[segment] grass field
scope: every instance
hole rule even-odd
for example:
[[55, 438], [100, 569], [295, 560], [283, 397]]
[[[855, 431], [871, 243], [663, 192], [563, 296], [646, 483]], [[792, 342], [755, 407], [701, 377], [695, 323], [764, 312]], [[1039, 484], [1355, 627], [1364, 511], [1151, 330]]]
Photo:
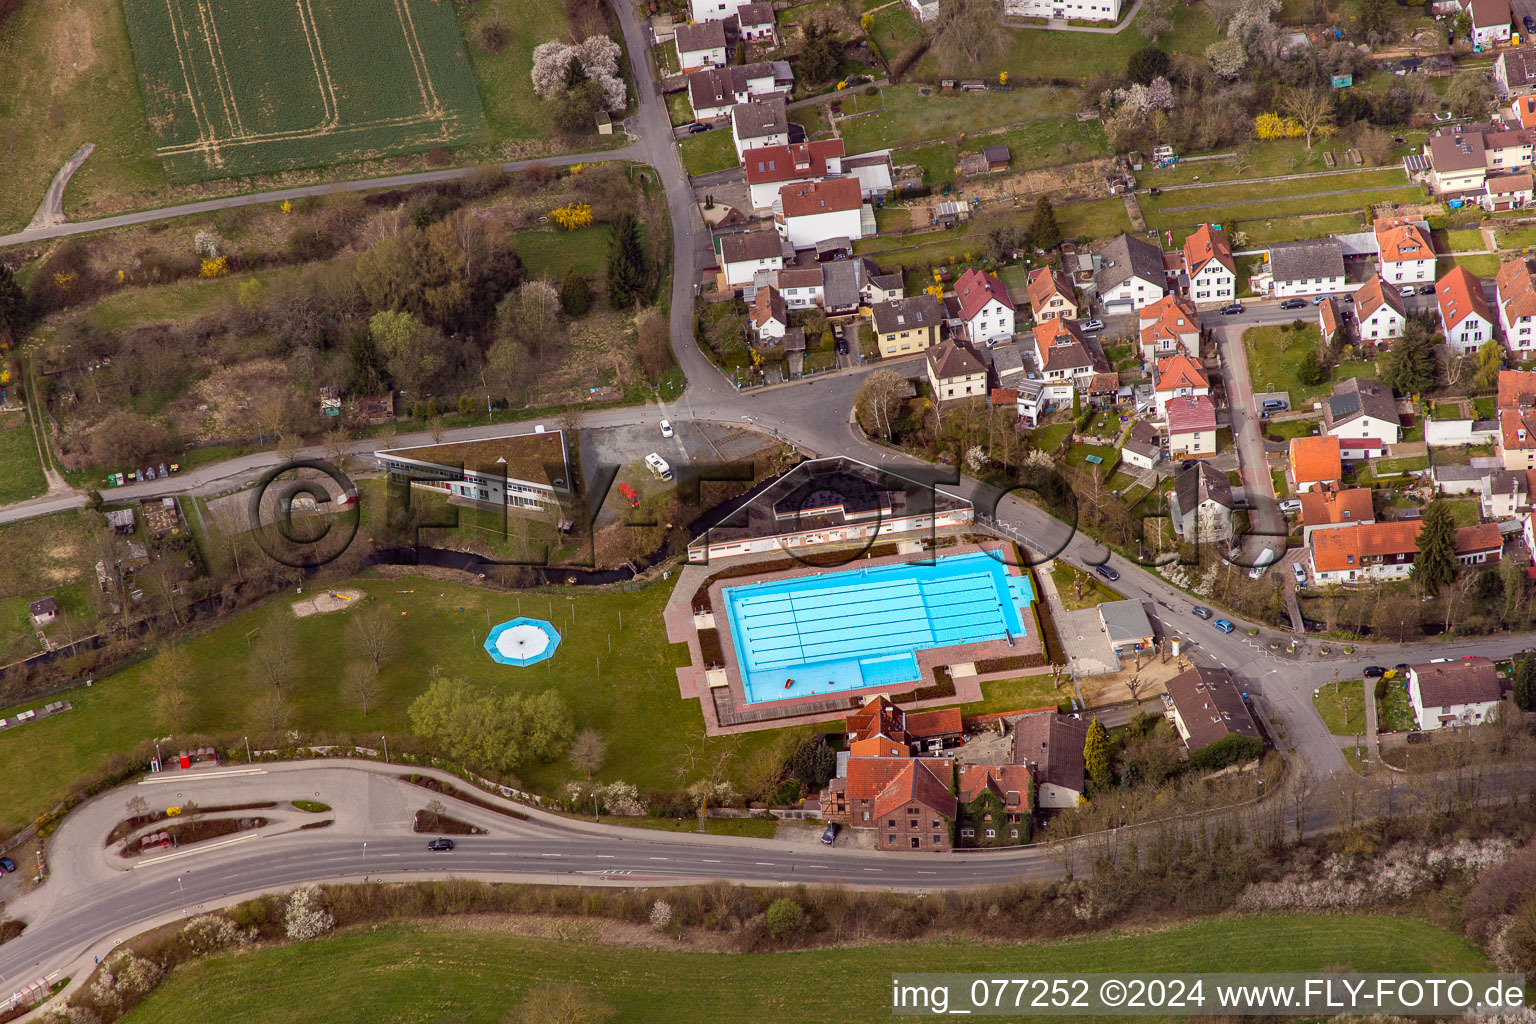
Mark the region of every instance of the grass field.
[[25, 412], [0, 414], [0, 505], [21, 501], [43, 493], [47, 488], [34, 435]]
[[[1501, 261], [1499, 255], [1491, 254], [1459, 255], [1454, 258], [1454, 264], [1465, 268], [1472, 274], [1483, 277], [1491, 278], [1497, 274]], [[1437, 274], [1445, 271], [1437, 266]]]
[[[667, 644], [660, 618], [670, 584], [631, 593], [500, 593], [421, 579], [363, 580], [346, 584], [363, 589], [400, 615], [400, 650], [383, 665], [381, 698], [366, 717], [341, 694], [338, 666], [348, 661], [347, 611], [293, 620], [298, 643], [294, 679], [283, 686], [298, 728], [350, 734], [405, 733], [409, 702], [426, 687], [427, 667], [480, 684], [532, 692], [554, 689], [567, 700], [578, 728], [594, 727], [608, 737], [610, 754], [599, 778], [629, 781], [643, 788], [674, 788], [676, 763], [685, 746], [701, 734], [702, 718], [697, 702], [680, 700], [674, 668], [688, 657], [684, 648]], [[97, 679], [95, 686], [68, 692], [74, 711], [29, 725], [28, 742], [0, 744], [0, 828], [16, 828], [59, 801], [70, 781], [94, 767], [108, 752], [127, 751], [142, 740], [162, 733], [152, 715], [156, 682], [152, 661]], [[257, 727], [248, 710], [267, 685], [252, 675], [244, 633], [290, 613], [286, 599], [232, 619], [186, 644], [197, 670], [191, 689], [190, 731], [227, 733]], [[488, 616], [493, 625], [522, 613], [551, 620], [563, 635], [557, 656], [527, 671], [496, 665], [482, 650]], [[566, 762], [532, 765], [518, 774], [526, 787], [550, 793], [576, 771]], [[55, 532], [69, 527], [58, 516], [0, 528], [0, 542], [45, 549], [62, 541], [19, 529], [53, 521]], [[729, 741], [738, 751], [737, 768], [775, 735], [765, 731]], [[35, 580], [27, 591], [0, 567], [0, 596], [36, 591]], [[717, 752], [729, 744], [717, 739], [709, 747]]]
[[181, 1024], [189, 1006], [198, 1006], [200, 1017], [228, 1024], [295, 1024], [309, 1021], [491, 1024], [505, 1020], [540, 979], [575, 980], [615, 1009], [614, 1021], [709, 1023], [742, 1021], [742, 1006], [757, 1007], [751, 1018], [781, 1022], [881, 1021], [890, 1019], [890, 975], [896, 971], [991, 972], [1005, 964], [1011, 974], [1122, 971], [1152, 972], [1340, 970], [1358, 972], [1486, 971], [1484, 957], [1462, 937], [1417, 920], [1381, 915], [1219, 917], [1160, 931], [1102, 935], [1067, 941], [998, 945], [965, 940], [874, 945], [746, 955], [682, 952], [518, 936], [500, 930], [472, 931], [457, 923], [387, 924], [311, 942], [214, 957], [181, 969], [126, 1019], [131, 1024]]
[[1312, 701], [1331, 734], [1339, 736], [1353, 736], [1363, 734], [1365, 729], [1362, 681], [1358, 679], [1340, 681], [1336, 688], [1332, 681], [1323, 684], [1313, 696]]
[[1403, 679], [1398, 678], [1388, 680], [1386, 697], [1378, 703], [1378, 732], [1407, 732], [1417, 728], [1417, 722], [1414, 716], [1412, 704]]
[[515, 250], [531, 278], [546, 277], [559, 282], [567, 271], [574, 267], [584, 274], [597, 275], [606, 264], [609, 232], [608, 225], [595, 225], [571, 232], [551, 230], [527, 230], [516, 233]]
[[690, 135], [678, 143], [684, 166], [689, 174], [700, 175], [727, 169], [738, 165], [738, 160], [729, 128], [718, 128], [711, 131]]
[[122, 0], [156, 150], [171, 180], [188, 181], [358, 160], [483, 138], [485, 121], [480, 99], [451, 6], [426, 0], [301, 0], [291, 8], [282, 5], [210, 4], [192, 0]]
[[[1175, 203], [1170, 197], [1167, 207], [1155, 212], [1146, 211], [1145, 218], [1149, 226], [1157, 228], [1196, 225], [1204, 221], [1215, 219], [1224, 224], [1226, 218], [1247, 221], [1294, 217], [1307, 214], [1330, 213], [1359, 209], [1366, 205], [1386, 202], [1409, 203], [1423, 201], [1423, 190], [1417, 186], [1400, 186], [1338, 195], [1310, 194], [1238, 206], [1211, 193], [1208, 204], [1204, 198], [1190, 198], [1202, 192], [1183, 193], [1184, 198]], [[1335, 190], [1321, 187], [1314, 182], [1313, 187], [1318, 192]], [[1169, 209], [1176, 206], [1184, 209]]]
[[[1164, 192], [1159, 197], [1144, 197], [1140, 200], [1143, 210], [1150, 213], [1178, 207], [1209, 203], [1216, 205], [1256, 199], [1281, 199], [1349, 189], [1386, 188], [1404, 184], [1404, 172], [1400, 169], [1387, 168], [1357, 171], [1349, 174], [1243, 184], [1226, 184]], [[1355, 202], [1357, 207], [1365, 204], [1369, 196]]]
[[[1093, 576], [1073, 567], [1059, 559], [1054, 561], [1051, 576], [1063, 604], [1069, 611], [1095, 607], [1104, 602], [1120, 600], [1122, 595], [1106, 586]], [[1079, 584], [1082, 596], [1078, 597]]]
[[[880, 91], [881, 111], [845, 120], [840, 124], [847, 152], [851, 154], [957, 136], [962, 130], [968, 133], [1039, 119], [1069, 116], [1082, 104], [1079, 90], [1041, 87], [1021, 87], [1009, 92], [942, 93], [929, 86], [908, 85], [887, 86]], [[927, 88], [929, 95], [923, 95], [918, 89]], [[1022, 154], [1014, 153], [1016, 162]]]
[[[1346, 213], [1316, 217], [1289, 217], [1271, 220], [1240, 220], [1233, 225], [1233, 232], [1240, 230], [1248, 233], [1250, 246], [1318, 237], [1339, 233], [1348, 233], [1360, 230], [1360, 219], [1356, 214]], [[1176, 243], [1181, 235], [1189, 233], [1175, 231]]]
[[1313, 321], [1308, 320], [1307, 325], [1300, 331], [1291, 331], [1284, 325], [1248, 328], [1243, 334], [1251, 382], [1256, 391], [1288, 391], [1293, 409], [1308, 407], [1319, 396], [1331, 393], [1334, 381], [1341, 381], [1356, 376], [1373, 377], [1375, 368], [1365, 363], [1347, 363], [1335, 368], [1332, 377], [1315, 386], [1303, 386], [1297, 376], [1301, 360], [1308, 350], [1316, 350], [1320, 339]]

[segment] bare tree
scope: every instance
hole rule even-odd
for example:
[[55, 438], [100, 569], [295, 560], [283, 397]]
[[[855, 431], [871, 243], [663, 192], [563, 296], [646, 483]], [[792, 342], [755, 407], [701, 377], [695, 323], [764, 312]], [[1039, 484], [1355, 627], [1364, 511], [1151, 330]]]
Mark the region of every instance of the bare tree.
[[607, 750], [607, 742], [597, 730], [589, 728], [579, 732], [573, 742], [569, 756], [573, 764], [586, 772], [587, 778], [591, 779], [595, 771], [600, 767], [606, 756]]
[[433, 444], [441, 444], [446, 433], [446, 422], [442, 416], [433, 416], [428, 421], [428, 434]]
[[1307, 150], [1311, 148], [1313, 135], [1330, 133], [1334, 123], [1334, 103], [1331, 92], [1315, 87], [1287, 89], [1282, 99], [1281, 106], [1285, 113], [1294, 118], [1301, 126], [1305, 134]]
[[292, 623], [285, 608], [268, 617], [251, 646], [251, 670], [258, 678], [272, 686], [276, 690], [280, 690], [283, 683], [290, 681], [296, 669], [297, 645]]
[[614, 1011], [590, 990], [571, 981], [546, 980], [539, 983], [530, 990], [521, 1006], [511, 1011], [504, 1019], [503, 1024], [602, 1024], [612, 1019]]
[[191, 710], [191, 702], [185, 690], [177, 686], [163, 686], [155, 699], [155, 713], [157, 721], [172, 734], [178, 734], [184, 731]]
[[870, 375], [859, 389], [855, 402], [867, 403], [875, 423], [876, 430], [889, 440], [892, 434], [892, 416], [897, 403], [907, 392], [909, 386], [906, 380], [893, 370], [878, 370]]
[[249, 717], [256, 727], [276, 732], [286, 729], [292, 721], [292, 709], [279, 690], [273, 689], [265, 692], [250, 706]]
[[381, 691], [381, 686], [377, 667], [370, 662], [353, 662], [347, 666], [344, 682], [345, 692], [360, 708], [366, 718], [372, 705], [377, 701]]
[[141, 795], [135, 795], [126, 802], [125, 811], [128, 818], [146, 817], [151, 812], [146, 798]]
[[278, 436], [276, 444], [276, 451], [284, 461], [291, 462], [296, 459], [303, 446], [302, 438], [293, 433], [285, 431]]
[[348, 624], [347, 633], [350, 641], [359, 654], [368, 658], [372, 663], [376, 672], [380, 669], [382, 660], [392, 655], [397, 648], [399, 639], [398, 629], [390, 610], [381, 603], [369, 603], [354, 613]]

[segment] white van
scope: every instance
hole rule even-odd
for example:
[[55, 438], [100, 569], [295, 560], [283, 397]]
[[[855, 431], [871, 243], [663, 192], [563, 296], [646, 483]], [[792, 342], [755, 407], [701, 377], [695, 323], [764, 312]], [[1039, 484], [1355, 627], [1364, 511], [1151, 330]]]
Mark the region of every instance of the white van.
[[647, 455], [644, 460], [647, 467], [656, 477], [664, 481], [669, 481], [673, 479], [673, 473], [668, 464], [659, 454], [653, 452]]

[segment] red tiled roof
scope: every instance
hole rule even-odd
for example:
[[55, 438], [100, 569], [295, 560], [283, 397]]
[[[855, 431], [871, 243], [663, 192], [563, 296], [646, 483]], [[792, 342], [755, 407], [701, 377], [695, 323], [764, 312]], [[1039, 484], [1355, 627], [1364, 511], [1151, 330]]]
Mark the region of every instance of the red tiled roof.
[[1018, 390], [1010, 388], [993, 388], [989, 394], [989, 402], [993, 405], [1013, 405], [1017, 402]]
[[[1536, 371], [1500, 370], [1498, 376], [1496, 406], [1501, 409], [1510, 409], [1524, 407], [1530, 404], [1536, 404]], [[1530, 402], [1521, 402], [1522, 396], [1531, 396]]]
[[957, 281], [954, 291], [960, 306], [961, 318], [967, 321], [973, 319], [994, 298], [1010, 310], [1014, 310], [1014, 305], [1005, 286], [998, 279], [975, 268], [969, 268]]
[[1496, 667], [1490, 659], [1480, 656], [1472, 657], [1450, 661], [1410, 665], [1410, 669], [1417, 681], [1422, 705], [1426, 708], [1445, 708], [1459, 705], [1500, 701], [1502, 690]]
[[1029, 767], [1017, 764], [991, 765], [975, 764], [960, 764], [958, 768], [958, 801], [966, 804], [976, 798], [984, 788], [990, 788], [1001, 797], [1008, 808], [1024, 812], [1033, 810], [1033, 777]]
[[785, 303], [779, 291], [770, 286], [758, 291], [751, 312], [751, 321], [754, 327], [760, 329], [771, 320], [776, 320], [781, 324], [787, 324], [787, 315]]
[[1312, 549], [1314, 565], [1318, 572], [1342, 571], [1361, 568], [1367, 558], [1413, 554], [1417, 552], [1416, 538], [1423, 521], [1414, 520], [1354, 525], [1314, 532], [1309, 542]]
[[1400, 218], [1392, 218], [1375, 223], [1374, 229], [1383, 262], [1408, 262], [1433, 258], [1433, 247], [1431, 241], [1423, 229]]
[[906, 744], [879, 733], [849, 742], [848, 750], [852, 757], [862, 757], [910, 758], [910, 751]]
[[1216, 413], [1214, 403], [1208, 395], [1201, 395], [1175, 398], [1166, 403], [1169, 435], [1186, 433], [1202, 430], [1214, 430], [1216, 425]]
[[1138, 323], [1142, 325], [1140, 329], [1140, 340], [1143, 345], [1153, 345], [1162, 340], [1183, 343], [1192, 342], [1197, 345], [1200, 326], [1197, 313], [1188, 301], [1179, 296], [1167, 295], [1140, 311]]
[[1444, 327], [1448, 330], [1459, 325], [1467, 316], [1476, 314], [1491, 325], [1493, 321], [1481, 280], [1463, 267], [1457, 265], [1436, 283], [1436, 294]]
[[1302, 525], [1309, 527], [1332, 524], [1369, 522], [1374, 520], [1372, 493], [1368, 488], [1353, 488], [1342, 490], [1329, 488], [1321, 491], [1315, 490], [1305, 492], [1300, 495]]
[[785, 185], [780, 190], [783, 214], [786, 218], [859, 209], [862, 204], [862, 193], [859, 179], [852, 177], [827, 179], [819, 182]]
[[1355, 294], [1358, 315], [1362, 323], [1367, 320], [1385, 305], [1397, 313], [1399, 317], [1406, 317], [1406, 312], [1401, 298], [1395, 290], [1385, 286], [1379, 274], [1372, 276]]
[[1333, 296], [1326, 296], [1319, 305], [1320, 326], [1323, 333], [1327, 338], [1331, 338], [1338, 329], [1340, 325], [1338, 306]]
[[1497, 523], [1482, 523], [1457, 528], [1455, 538], [1455, 549], [1457, 554], [1461, 555], [1502, 550], [1503, 538]]
[[1214, 259], [1236, 275], [1236, 267], [1228, 241], [1222, 232], [1213, 228], [1210, 224], [1203, 224], [1184, 239], [1183, 251], [1185, 269], [1192, 279], [1207, 263]]
[[897, 776], [903, 768], [916, 762], [928, 765], [931, 769], [946, 773], [950, 771], [951, 759], [945, 758], [854, 757], [850, 757], [847, 762], [844, 791], [849, 800], [862, 799], [875, 800]]
[[1189, 734], [1186, 744], [1190, 751], [1197, 751], [1230, 734], [1259, 738], [1258, 730], [1229, 670], [1218, 667], [1196, 666], [1168, 680], [1165, 685], [1168, 696]]
[[1171, 391], [1181, 388], [1209, 388], [1209, 380], [1203, 368], [1187, 355], [1179, 352], [1157, 361], [1154, 374], [1157, 391]]
[[[910, 803], [916, 803], [951, 820], [955, 817], [957, 804], [947, 785], [928, 767], [928, 760], [910, 760], [876, 798], [873, 810], [876, 817], [883, 817], [899, 810]], [[944, 760], [946, 773], [952, 770], [948, 760]]]
[[1536, 285], [1530, 267], [1523, 258], [1516, 258], [1500, 266], [1496, 276], [1496, 297], [1510, 323], [1521, 317], [1536, 316]]
[[1293, 479], [1299, 484], [1324, 481], [1336, 481], [1341, 477], [1342, 465], [1338, 438], [1330, 436], [1309, 436], [1291, 439], [1289, 449], [1289, 459]]
[[828, 158], [841, 158], [844, 154], [844, 144], [841, 138], [789, 145], [762, 147], [748, 150], [744, 162], [748, 184], [756, 184], [826, 177]]
[[1059, 295], [1075, 305], [1075, 292], [1069, 279], [1057, 270], [1047, 267], [1041, 267], [1031, 272], [1027, 281], [1027, 295], [1032, 308], [1037, 310], [1043, 307], [1055, 296]]
[[959, 734], [962, 730], [962, 719], [960, 709], [956, 707], [906, 713], [906, 732], [913, 740]]
[[1037, 325], [1033, 330], [1038, 360], [1042, 369], [1048, 365], [1051, 348], [1056, 347], [1076, 345], [1085, 349], [1083, 336], [1080, 329], [1076, 323], [1062, 318], [1054, 318]]
[[1505, 195], [1518, 192], [1531, 191], [1533, 187], [1533, 176], [1528, 172], [1488, 177], [1485, 181], [1485, 192], [1489, 195]]

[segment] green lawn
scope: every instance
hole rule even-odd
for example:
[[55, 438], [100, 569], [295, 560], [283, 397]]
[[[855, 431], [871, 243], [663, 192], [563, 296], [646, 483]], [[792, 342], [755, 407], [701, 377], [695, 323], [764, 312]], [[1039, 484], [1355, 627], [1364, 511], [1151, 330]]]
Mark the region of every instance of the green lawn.
[[1288, 391], [1293, 409], [1305, 408], [1317, 397], [1331, 392], [1331, 383], [1327, 381], [1315, 386], [1303, 386], [1297, 378], [1297, 371], [1305, 352], [1318, 350], [1319, 333], [1310, 320], [1300, 331], [1290, 331], [1287, 324], [1250, 328], [1243, 333], [1250, 380], [1255, 391]]
[[572, 267], [589, 276], [599, 274], [606, 264], [609, 229], [607, 225], [600, 224], [574, 231], [551, 229], [524, 230], [516, 233], [515, 251], [531, 278], [546, 277], [558, 283]]
[[1444, 232], [1447, 246], [1454, 251], [1479, 250], [1487, 248], [1481, 231], [1475, 228], [1468, 229], [1449, 229]]
[[955, 147], [948, 143], [937, 143], [900, 152], [900, 161], [904, 163], [912, 163], [922, 167], [924, 174], [924, 182], [936, 192], [954, 184], [957, 159]]
[[42, 494], [47, 488], [35, 436], [25, 411], [0, 415], [0, 506], [20, 501]]
[[[1168, 205], [1187, 206], [1197, 203], [1204, 204], [1192, 209], [1146, 214], [1145, 219], [1150, 227], [1161, 228], [1200, 223], [1230, 215], [1241, 220], [1257, 220], [1358, 209], [1369, 203], [1393, 202], [1406, 203], [1422, 201], [1423, 192], [1418, 186], [1400, 186], [1371, 192], [1340, 195], [1311, 195], [1232, 207], [1227, 200], [1212, 197], [1208, 205], [1203, 198]], [[1331, 191], [1318, 186], [1317, 191]]]
[[[1459, 255], [1454, 258], [1454, 264], [1465, 268], [1471, 273], [1480, 277], [1491, 278], [1497, 274], [1500, 264], [1500, 256], [1491, 254]], [[1437, 269], [1437, 273], [1444, 272]]]
[[1285, 498], [1288, 494], [1288, 483], [1284, 470], [1277, 469], [1271, 470], [1271, 474], [1272, 483], [1276, 498]]
[[1097, 455], [1104, 463], [1111, 463], [1118, 458], [1119, 449], [1112, 445], [1102, 445], [1098, 446], [1077, 444], [1067, 451], [1066, 460], [1069, 465], [1081, 466], [1087, 464], [1088, 455]]
[[735, 167], [739, 163], [733, 144], [730, 129], [718, 128], [711, 131], [690, 135], [678, 143], [685, 169], [692, 175], [700, 175]]
[[[1018, 83], [1031, 77], [1083, 79], [1097, 72], [1123, 74], [1129, 56], [1150, 43], [1135, 24], [1118, 34], [1066, 33], [1044, 29], [1001, 29], [1008, 44], [1001, 54], [976, 70], [941, 67], [937, 54], [931, 52], [914, 67], [914, 76], [929, 80], [941, 77], [976, 77], [994, 80], [1004, 70]], [[1166, 52], [1201, 52], [1219, 36], [1207, 11], [1178, 5], [1170, 13], [1173, 27], [1157, 44]]]
[[125, 288], [112, 292], [90, 307], [85, 314], [94, 324], [107, 331], [121, 331], [146, 324], [189, 321], [234, 301], [242, 284], [250, 280], [257, 280], [268, 287], [280, 281], [298, 276], [302, 268], [286, 267], [231, 275], [210, 279], [193, 278], [157, 285]]
[[[1198, 188], [1166, 191], [1157, 197], [1141, 197], [1140, 202], [1144, 212], [1152, 213], [1170, 208], [1207, 204], [1217, 205], [1257, 199], [1277, 199], [1315, 195], [1319, 193], [1355, 189], [1400, 186], [1405, 182], [1402, 169], [1387, 168], [1362, 170], [1347, 174], [1233, 185], [1224, 184]], [[1354, 206], [1364, 205], [1369, 196], [1356, 196]]]
[[[1058, 559], [1053, 562], [1051, 576], [1064, 606], [1069, 610], [1076, 610], [1096, 607], [1104, 602], [1120, 600], [1122, 595], [1101, 583], [1097, 578]], [[1079, 583], [1081, 587], [1081, 597], [1079, 597]]]
[[125, 1019], [132, 1024], [180, 1024], [194, 1005], [200, 1017], [229, 1024], [295, 1024], [319, 1020], [342, 1024], [357, 1022], [500, 1024], [541, 979], [570, 979], [589, 989], [615, 1010], [614, 1020], [700, 1024], [741, 1021], [743, 1007], [757, 1007], [754, 1018], [779, 1022], [877, 1021], [890, 1019], [890, 975], [896, 971], [995, 972], [1004, 961], [1012, 974], [1042, 973], [1350, 970], [1354, 972], [1468, 972], [1488, 970], [1484, 957], [1463, 937], [1417, 920], [1386, 915], [1335, 914], [1214, 918], [1172, 928], [1058, 941], [997, 945], [961, 939], [744, 955], [680, 952], [568, 939], [527, 938], [498, 930], [471, 930], [455, 925], [390, 923], [309, 942], [217, 956], [183, 967]]
[[1374, 460], [1369, 463], [1356, 463], [1356, 480], [1362, 483], [1422, 470], [1429, 468], [1428, 456], [1416, 456], [1406, 458]]
[[893, 61], [923, 37], [923, 31], [906, 6], [901, 3], [888, 3], [875, 13], [867, 34], [888, 64]]
[[[1210, 182], [1316, 172], [1329, 170], [1323, 158], [1324, 152], [1340, 150], [1338, 143], [1316, 142], [1309, 151], [1302, 138], [1257, 142], [1224, 150], [1231, 155], [1221, 159], [1188, 160], [1192, 154], [1183, 154], [1186, 158], [1167, 168], [1146, 167], [1140, 177], [1141, 183], [1148, 186], [1199, 182]], [[1320, 181], [1346, 179], [1344, 175], [1334, 179], [1324, 178]]]
[[1036, 448], [1048, 452], [1054, 452], [1068, 435], [1072, 433], [1072, 425], [1069, 421], [1036, 428], [1033, 432], [1033, 440]]
[[[674, 788], [677, 757], [703, 730], [698, 702], [680, 699], [674, 668], [686, 659], [685, 647], [667, 644], [660, 616], [671, 584], [631, 593], [497, 593], [461, 585], [411, 578], [390, 581], [364, 580], [351, 582], [400, 614], [400, 651], [383, 665], [381, 699], [366, 717], [340, 693], [341, 667], [350, 658], [346, 636], [347, 611], [293, 621], [298, 645], [294, 679], [283, 688], [293, 707], [295, 728], [341, 736], [408, 732], [407, 708], [426, 685], [427, 666], [476, 683], [531, 692], [554, 689], [568, 701], [578, 728], [595, 727], [609, 739], [609, 755], [598, 777], [628, 781], [644, 788]], [[0, 745], [0, 828], [15, 829], [59, 801], [71, 780], [94, 768], [108, 753], [128, 751], [143, 740], [163, 733], [152, 716], [156, 681], [153, 661], [96, 680], [96, 685], [67, 692], [74, 711], [28, 725], [28, 742]], [[244, 633], [289, 613], [289, 597], [231, 619], [186, 645], [199, 673], [191, 688], [190, 731], [228, 734], [257, 727], [248, 710], [267, 685], [251, 674]], [[487, 626], [521, 613], [550, 620], [562, 634], [562, 646], [553, 659], [526, 670], [498, 666], [481, 649]], [[519, 774], [526, 788], [551, 793], [576, 772], [567, 762], [530, 765]], [[774, 735], [767, 731], [739, 737], [737, 766]], [[6, 528], [0, 542], [12, 540], [18, 524]]]
[[[1508, 228], [1501, 227], [1496, 230], [1496, 234], [1500, 248], [1521, 248], [1536, 245], [1536, 227]], [[1477, 248], [1483, 248], [1480, 244]]]
[[1282, 422], [1266, 422], [1263, 427], [1265, 435], [1279, 437], [1287, 440], [1311, 435], [1318, 427], [1318, 420], [1301, 419]]
[[1481, 519], [1479, 500], [1443, 500], [1442, 503], [1450, 510], [1454, 524], [1459, 527], [1464, 526], [1476, 525]]
[[1339, 736], [1351, 736], [1363, 734], [1365, 727], [1362, 680], [1340, 680], [1337, 686], [1331, 681], [1322, 685], [1313, 696], [1313, 703], [1331, 734]]
[[1036, 121], [1024, 127], [999, 133], [969, 135], [959, 146], [960, 152], [979, 152], [984, 146], [1005, 145], [1009, 148], [1012, 170], [1025, 170], [1090, 159], [1108, 152], [1101, 121], [1079, 121], [1073, 118]]
[[1054, 688], [1051, 673], [1040, 674], [1013, 679], [981, 683], [983, 697], [981, 701], [963, 705], [961, 709], [964, 716], [991, 714], [1055, 706], [1062, 702], [1070, 691], [1070, 681], [1066, 682], [1069, 690], [1063, 691]]
[[675, 126], [691, 123], [695, 120], [694, 114], [686, 90], [671, 93], [665, 96], [671, 124]]
[[881, 112], [843, 120], [841, 130], [847, 152], [852, 154], [932, 140], [953, 138], [962, 133], [975, 134], [989, 128], [1046, 118], [1070, 117], [1081, 105], [1080, 92], [1073, 88], [1023, 86], [1007, 92], [968, 93], [964, 92], [942, 93], [930, 85], [890, 85], [881, 90]]
[[1131, 223], [1123, 200], [1118, 197], [1056, 207], [1056, 218], [1064, 238], [1095, 239], [1114, 237], [1130, 231]]
[[1348, 233], [1360, 230], [1360, 217], [1354, 214], [1336, 214], [1304, 218], [1290, 217], [1274, 220], [1240, 220], [1234, 224], [1233, 232], [1242, 231], [1247, 233], [1250, 246], [1325, 236], [1338, 233]]
[[1389, 679], [1385, 699], [1377, 702], [1378, 712], [1378, 731], [1382, 733], [1389, 732], [1405, 732], [1417, 729], [1417, 724], [1406, 687], [1406, 679]]

